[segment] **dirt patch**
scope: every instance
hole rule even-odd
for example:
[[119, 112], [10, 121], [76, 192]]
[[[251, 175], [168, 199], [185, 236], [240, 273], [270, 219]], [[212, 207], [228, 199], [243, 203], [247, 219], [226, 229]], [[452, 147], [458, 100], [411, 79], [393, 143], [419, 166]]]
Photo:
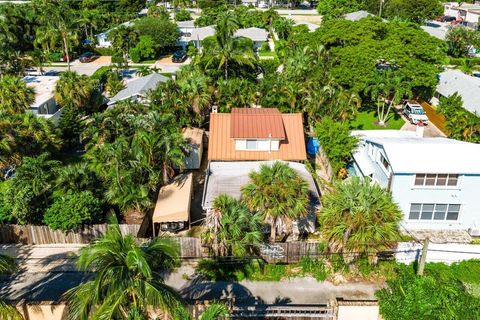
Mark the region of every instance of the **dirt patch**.
[[175, 64], [172, 61], [172, 55], [167, 55], [169, 56], [165, 56], [156, 61], [156, 64]]
[[111, 64], [111, 56], [101, 56], [90, 63], [92, 64]]

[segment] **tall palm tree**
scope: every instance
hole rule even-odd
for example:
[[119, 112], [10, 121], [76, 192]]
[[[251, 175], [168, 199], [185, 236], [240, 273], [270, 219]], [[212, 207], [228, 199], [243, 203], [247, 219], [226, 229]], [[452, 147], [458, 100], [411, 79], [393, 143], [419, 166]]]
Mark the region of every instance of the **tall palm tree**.
[[252, 214], [245, 205], [230, 196], [222, 194], [215, 199], [213, 205], [213, 210], [208, 216], [205, 223], [206, 230], [202, 235], [202, 239], [208, 244], [212, 245], [213, 252], [217, 256], [232, 256], [242, 257], [246, 255], [252, 246], [261, 242], [263, 237], [261, 229], [262, 227], [262, 217], [258, 214]]
[[[23, 318], [16, 308], [8, 304], [1, 300], [0, 301], [0, 314], [2, 317], [2, 319], [9, 320], [23, 320]], [[9, 274], [15, 271], [16, 267], [15, 260], [8, 256], [4, 255], [0, 255], [0, 275]]]
[[213, 46], [208, 46], [204, 48], [200, 60], [206, 60], [205, 68], [215, 65], [219, 71], [223, 69], [224, 80], [227, 80], [229, 76], [229, 70], [232, 66], [234, 64], [241, 66], [248, 66], [253, 67], [254, 65], [255, 58], [253, 50], [251, 46], [247, 46], [245, 42], [238, 38], [233, 37], [234, 33], [239, 27], [239, 23], [232, 12], [227, 12], [217, 21], [216, 32], [214, 36], [213, 35], [215, 41]]
[[212, 91], [208, 83], [208, 79], [199, 69], [194, 69], [187, 73], [180, 76], [177, 82], [181, 93], [183, 97], [187, 100], [189, 105], [191, 109], [203, 119], [205, 111], [211, 102]]
[[68, 312], [67, 319], [76, 320], [101, 319], [149, 319], [149, 311], [155, 311], [160, 310], [176, 319], [180, 319], [186, 313], [181, 299], [175, 291], [164, 283], [159, 272], [170, 269], [178, 262], [178, 244], [168, 237], [159, 237], [140, 246], [132, 235], [123, 236], [117, 223], [108, 226], [106, 234], [89, 245], [81, 249], [77, 262], [78, 271], [89, 272], [94, 272], [93, 279], [87, 281], [68, 291], [65, 296], [68, 302]]
[[306, 215], [309, 206], [308, 183], [294, 170], [285, 163], [276, 161], [271, 165], [263, 164], [260, 168], [259, 172], [253, 171], [249, 174], [250, 183], [242, 187], [241, 192], [242, 196], [242, 200], [253, 212], [257, 212], [261, 214], [266, 222], [270, 224], [270, 238], [271, 242], [275, 242], [278, 229], [283, 230], [284, 226], [289, 226], [292, 220]]
[[19, 77], [7, 75], [2, 76], [4, 77], [0, 77], [0, 109], [10, 114], [16, 114], [25, 112], [30, 106], [34, 101], [34, 95], [35, 93], [33, 88], [29, 86]]
[[382, 72], [377, 72], [365, 91], [376, 102], [377, 108], [378, 125], [385, 126], [389, 115], [393, 105], [399, 103], [402, 98], [408, 98], [412, 96], [412, 89], [408, 80], [404, 78], [396, 72], [391, 70], [387, 70]]
[[78, 109], [89, 110], [96, 111], [101, 104], [103, 99], [99, 93], [98, 83], [83, 75], [80, 75], [75, 72], [65, 72], [60, 77], [56, 84], [55, 88], [54, 97], [57, 103], [62, 106], [72, 106]]
[[394, 201], [391, 194], [385, 189], [367, 179], [362, 179], [354, 177], [337, 183], [333, 192], [325, 195], [322, 199], [322, 207], [319, 213], [319, 222], [321, 226], [321, 232], [329, 244], [330, 252], [342, 253], [346, 262], [351, 262], [362, 255], [366, 255], [371, 263], [376, 263], [376, 253], [391, 247], [399, 240], [399, 223], [403, 217], [399, 207]]

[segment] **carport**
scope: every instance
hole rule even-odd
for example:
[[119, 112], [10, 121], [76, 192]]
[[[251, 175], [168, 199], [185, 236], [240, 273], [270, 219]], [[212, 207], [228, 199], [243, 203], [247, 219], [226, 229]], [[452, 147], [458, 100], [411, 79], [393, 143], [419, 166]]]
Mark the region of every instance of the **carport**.
[[169, 231], [174, 232], [179, 231], [189, 226], [190, 220], [190, 208], [191, 202], [193, 174], [191, 173], [184, 173], [186, 174], [181, 174], [174, 178], [172, 182], [162, 187], [159, 192], [152, 218], [153, 236], [157, 236], [160, 231]]

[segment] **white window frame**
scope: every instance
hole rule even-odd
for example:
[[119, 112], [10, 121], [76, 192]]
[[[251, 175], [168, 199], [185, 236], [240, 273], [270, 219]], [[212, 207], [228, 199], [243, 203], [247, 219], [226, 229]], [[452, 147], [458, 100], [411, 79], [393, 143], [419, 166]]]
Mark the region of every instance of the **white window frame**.
[[[427, 174], [428, 173], [418, 173], [414, 175], [414, 180], [413, 182], [414, 188], [437, 188], [442, 189], [440, 188], [449, 189], [458, 189], [460, 186], [461, 180], [461, 176], [460, 174], [448, 173], [434, 173], [436, 174], [431, 173]], [[426, 183], [428, 174], [429, 175], [435, 175], [435, 180], [433, 185], [427, 185]], [[445, 185], [438, 185], [439, 175], [447, 175]], [[450, 176], [456, 176], [457, 181], [456, 185], [448, 185], [448, 184], [450, 180]], [[423, 184], [417, 184], [416, 185], [417, 177], [423, 175]]]
[[[254, 151], [258, 150], [258, 145], [259, 141], [255, 139], [246, 139], [245, 150], [250, 151]], [[249, 142], [254, 142], [255, 144], [255, 148], [249, 148]]]
[[[411, 203], [407, 218], [408, 222], [425, 222], [432, 223], [430, 222], [451, 223], [460, 222], [463, 205], [458, 203], [449, 203], [451, 204], [443, 203]], [[450, 210], [450, 206], [459, 206], [456, 220], [447, 220], [447, 215]], [[432, 211], [432, 215], [430, 219], [422, 219], [422, 215], [424, 206], [433, 206]], [[446, 206], [444, 213], [443, 219], [435, 219], [435, 213], [440, 211], [437, 211], [437, 206]], [[411, 218], [412, 209], [413, 205], [420, 206], [418, 213], [418, 218]], [[413, 211], [416, 213], [418, 211]], [[451, 211], [454, 212], [456, 211]]]

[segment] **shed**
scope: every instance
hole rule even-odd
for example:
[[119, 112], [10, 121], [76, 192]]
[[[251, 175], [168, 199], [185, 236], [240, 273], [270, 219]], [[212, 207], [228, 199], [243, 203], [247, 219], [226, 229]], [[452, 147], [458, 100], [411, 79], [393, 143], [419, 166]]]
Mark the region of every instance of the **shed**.
[[187, 173], [176, 176], [171, 182], [160, 189], [152, 217], [153, 235], [156, 236], [160, 230], [165, 231], [178, 231], [184, 229], [187, 224], [188, 226], [190, 219], [190, 210], [193, 180], [193, 173]]
[[203, 150], [203, 136], [204, 130], [197, 128], [184, 128], [182, 133], [184, 138], [190, 146], [189, 154], [185, 158], [185, 169], [199, 169], [201, 165]]

